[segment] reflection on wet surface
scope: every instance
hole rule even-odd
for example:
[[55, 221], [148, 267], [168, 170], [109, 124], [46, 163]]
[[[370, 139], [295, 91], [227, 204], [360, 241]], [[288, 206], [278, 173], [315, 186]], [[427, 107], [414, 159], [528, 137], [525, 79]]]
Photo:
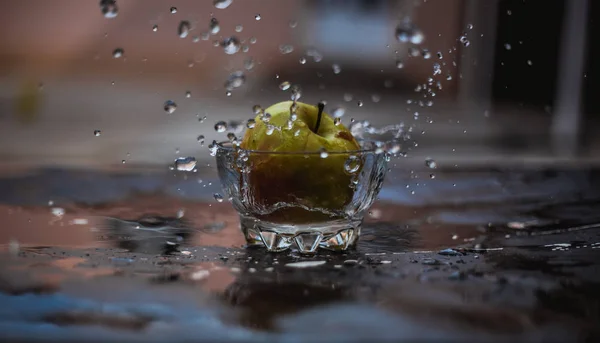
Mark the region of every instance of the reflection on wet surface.
[[[370, 210], [357, 249], [343, 253], [321, 253], [309, 257], [293, 252], [274, 254], [244, 247], [236, 214], [230, 206], [210, 199], [219, 186], [209, 172], [190, 176], [154, 173], [121, 175], [54, 170], [0, 181], [2, 203], [0, 213], [4, 227], [0, 239], [5, 244], [0, 260], [0, 334], [4, 339], [79, 341], [93, 337], [98, 341], [302, 341], [413, 340], [428, 341], [477, 339], [487, 341], [591, 341], [600, 336], [596, 325], [600, 320], [600, 271], [598, 267], [600, 242], [598, 175], [595, 171], [436, 171], [436, 179], [430, 179], [427, 172], [392, 172], [378, 203]], [[31, 184], [28, 195], [19, 190]], [[78, 187], [89, 185], [86, 193]], [[84, 181], [94, 179], [94, 187]]]

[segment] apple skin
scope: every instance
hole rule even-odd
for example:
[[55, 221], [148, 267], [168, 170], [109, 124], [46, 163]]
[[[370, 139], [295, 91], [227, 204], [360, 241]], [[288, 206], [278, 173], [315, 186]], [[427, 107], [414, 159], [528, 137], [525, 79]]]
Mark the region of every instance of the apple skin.
[[[254, 206], [258, 206], [264, 213], [258, 218], [277, 223], [293, 223], [298, 224], [320, 222], [342, 218], [346, 207], [352, 200], [354, 191], [351, 185], [352, 175], [347, 172], [344, 166], [351, 153], [360, 150], [360, 146], [346, 127], [341, 124], [335, 125], [333, 118], [323, 112], [317, 133], [313, 132], [318, 118], [318, 107], [298, 102], [296, 111], [297, 117], [290, 129], [287, 124], [290, 117], [291, 100], [273, 105], [263, 112], [271, 115], [269, 122], [265, 123], [258, 114], [254, 128], [248, 129], [240, 145], [242, 149], [249, 150], [248, 161], [251, 170], [244, 178], [247, 187], [243, 197]], [[323, 150], [336, 153], [323, 158], [317, 153]], [[271, 134], [267, 134], [269, 124], [275, 127]], [[306, 151], [311, 154], [301, 154]]]

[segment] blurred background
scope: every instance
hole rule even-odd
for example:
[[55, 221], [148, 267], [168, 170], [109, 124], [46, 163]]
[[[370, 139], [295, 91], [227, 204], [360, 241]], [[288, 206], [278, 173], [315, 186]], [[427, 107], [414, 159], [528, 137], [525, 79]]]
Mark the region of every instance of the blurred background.
[[[210, 164], [207, 146], [213, 139], [224, 139], [226, 133], [214, 132], [216, 121], [233, 122], [229, 129], [240, 133], [235, 124], [251, 118], [253, 104], [265, 106], [288, 99], [291, 93], [278, 87], [285, 80], [302, 88], [303, 102], [326, 100], [329, 108], [345, 107], [344, 124], [350, 124], [350, 119], [367, 120], [376, 127], [402, 123], [413, 130], [407, 162], [422, 163], [427, 156], [444, 162], [494, 164], [538, 162], [598, 163], [599, 142], [598, 105], [594, 99], [598, 68], [593, 62], [598, 53], [597, 30], [591, 21], [600, 6], [593, 1], [449, 0], [304, 0], [300, 1], [254, 0], [234, 1], [222, 10], [209, 1], [179, 0], [168, 2], [153, 0], [121, 0], [114, 8], [97, 0], [32, 0], [6, 2], [0, 14], [0, 167], [4, 173], [35, 167], [129, 168], [133, 166], [165, 166], [178, 157], [191, 156]], [[224, 83], [237, 71], [243, 72], [243, 84], [228, 95]], [[237, 37], [237, 53], [227, 54], [222, 42], [232, 36]], [[169, 99], [178, 106], [173, 113], [165, 113], [164, 105]], [[180, 35], [177, 28], [186, 20], [190, 29]], [[206, 136], [204, 147], [196, 140], [199, 135]], [[231, 1], [221, 1], [221, 8]]]

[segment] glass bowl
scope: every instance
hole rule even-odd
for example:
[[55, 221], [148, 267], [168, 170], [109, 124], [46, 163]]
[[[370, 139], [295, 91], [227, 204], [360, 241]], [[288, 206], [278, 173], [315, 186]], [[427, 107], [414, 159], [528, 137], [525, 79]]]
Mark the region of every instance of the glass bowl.
[[242, 231], [248, 244], [265, 246], [269, 251], [284, 251], [295, 247], [302, 253], [314, 253], [319, 249], [343, 251], [353, 247], [359, 238], [364, 215], [375, 200], [382, 186], [389, 158], [375, 143], [361, 142], [362, 150], [347, 152], [274, 152], [245, 150], [228, 142], [214, 144], [212, 148], [217, 161], [217, 167], [223, 191], [239, 214]]

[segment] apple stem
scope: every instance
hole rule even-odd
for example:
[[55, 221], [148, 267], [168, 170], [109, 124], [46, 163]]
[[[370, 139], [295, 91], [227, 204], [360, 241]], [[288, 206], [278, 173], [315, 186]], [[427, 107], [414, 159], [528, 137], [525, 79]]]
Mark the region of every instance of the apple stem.
[[319, 103], [318, 104], [318, 112], [317, 119], [314, 131], [316, 133], [318, 133], [318, 130], [321, 122], [322, 114], [324, 110], [325, 104], [321, 102]]

